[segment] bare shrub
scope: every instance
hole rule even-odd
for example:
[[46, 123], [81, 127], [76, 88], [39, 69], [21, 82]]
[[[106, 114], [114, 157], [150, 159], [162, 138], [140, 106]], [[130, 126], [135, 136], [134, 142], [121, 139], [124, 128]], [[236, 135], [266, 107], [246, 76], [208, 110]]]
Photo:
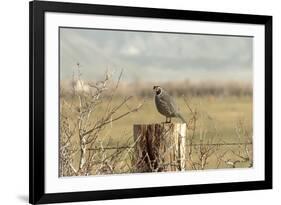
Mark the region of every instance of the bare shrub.
[[[234, 168], [239, 167], [238, 165], [242, 163], [246, 163], [248, 167], [253, 167], [253, 150], [252, 137], [247, 130], [243, 121], [240, 119], [235, 128], [237, 138], [238, 138], [237, 142], [231, 143], [224, 142], [220, 138], [219, 133], [215, 133], [215, 136], [208, 133], [208, 131], [204, 129], [198, 127], [197, 122], [200, 116], [197, 111], [192, 109], [188, 102], [184, 96], [184, 101], [187, 108], [192, 116], [188, 122], [188, 131], [189, 133], [187, 141], [187, 147], [186, 158], [188, 169], [195, 170], [203, 170], [207, 168], [222, 168], [229, 167]], [[200, 128], [199, 135], [199, 142], [195, 143], [194, 141], [195, 137], [195, 132]], [[207, 167], [210, 162], [211, 166]], [[214, 141], [215, 137], [218, 140]]]
[[[123, 73], [121, 72], [115, 85], [109, 72], [106, 73], [104, 79], [95, 83], [89, 83], [85, 84], [81, 79], [80, 64], [77, 62], [77, 68], [78, 74], [76, 77], [73, 73], [71, 99], [68, 101], [61, 97], [60, 122], [60, 176], [84, 175], [107, 173], [113, 173], [116, 166], [115, 162], [119, 161], [125, 149], [116, 149], [110, 153], [108, 149], [102, 148], [107, 146], [102, 138], [101, 133], [106, 127], [132, 113], [136, 112], [142, 107], [142, 103], [130, 109], [126, 104], [128, 102], [132, 99], [132, 96], [124, 97], [122, 101], [117, 104], [112, 103], [119, 85], [119, 83]], [[97, 119], [94, 117], [98, 110], [98, 104], [106, 104], [106, 109], [102, 116]], [[120, 111], [122, 107], [126, 107], [128, 111], [124, 112]], [[75, 86], [78, 82], [80, 87]], [[94, 148], [98, 145], [99, 149]], [[88, 89], [84, 89], [86, 85]]]

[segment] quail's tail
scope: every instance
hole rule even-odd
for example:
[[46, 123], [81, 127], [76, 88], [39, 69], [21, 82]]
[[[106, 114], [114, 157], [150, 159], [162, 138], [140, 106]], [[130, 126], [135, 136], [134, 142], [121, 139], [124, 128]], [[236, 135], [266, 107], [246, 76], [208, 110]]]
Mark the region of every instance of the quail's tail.
[[177, 114], [177, 117], [181, 119], [182, 121], [183, 122], [187, 124], [188, 124], [183, 117], [179, 114]]

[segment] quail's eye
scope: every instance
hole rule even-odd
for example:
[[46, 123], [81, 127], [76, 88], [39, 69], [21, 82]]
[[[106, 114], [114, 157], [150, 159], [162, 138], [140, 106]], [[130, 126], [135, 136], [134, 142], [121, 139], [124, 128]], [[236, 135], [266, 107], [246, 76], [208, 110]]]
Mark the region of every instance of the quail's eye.
[[158, 96], [161, 92], [161, 89], [159, 87], [156, 91], [156, 93]]

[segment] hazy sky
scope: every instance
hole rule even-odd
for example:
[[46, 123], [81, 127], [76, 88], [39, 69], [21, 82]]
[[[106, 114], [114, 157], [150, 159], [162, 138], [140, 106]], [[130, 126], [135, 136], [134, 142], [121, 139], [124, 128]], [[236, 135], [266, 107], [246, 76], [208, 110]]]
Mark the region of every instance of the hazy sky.
[[221, 80], [226, 81], [231, 80], [252, 82], [252, 60], [253, 62], [252, 49], [253, 39], [250, 37], [237, 37], [223, 36], [161, 33], [121, 31], [86, 29], [80, 29], [60, 28], [60, 35], [61, 79], [70, 79], [78, 61], [81, 66], [82, 78], [89, 80], [97, 80], [101, 78], [107, 68], [117, 72], [123, 69], [124, 71], [123, 80], [128, 81], [140, 80], [155, 81], [166, 81], [183, 80], [187, 79], [196, 81], [213, 80]]

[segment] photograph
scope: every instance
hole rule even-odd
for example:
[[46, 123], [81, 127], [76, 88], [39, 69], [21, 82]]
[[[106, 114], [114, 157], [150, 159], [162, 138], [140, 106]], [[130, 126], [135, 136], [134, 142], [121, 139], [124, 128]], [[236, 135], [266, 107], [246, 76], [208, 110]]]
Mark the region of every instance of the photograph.
[[143, 173], [174, 172], [196, 172], [200, 170], [207, 172], [216, 169], [252, 169], [255, 163], [253, 159], [253, 104], [253, 36], [212, 34], [204, 33], [189, 33], [156, 31], [111, 29], [76, 27], [59, 27], [58, 31], [59, 65], [59, 156], [58, 177], [65, 177]]
[[41, 203], [75, 202], [150, 197], [154, 197], [254, 190], [272, 189], [272, 16], [261, 14], [217, 12], [210, 10], [188, 10], [112, 5], [65, 2], [31, 1], [29, 12], [29, 101], [29, 202], [34, 204]]

